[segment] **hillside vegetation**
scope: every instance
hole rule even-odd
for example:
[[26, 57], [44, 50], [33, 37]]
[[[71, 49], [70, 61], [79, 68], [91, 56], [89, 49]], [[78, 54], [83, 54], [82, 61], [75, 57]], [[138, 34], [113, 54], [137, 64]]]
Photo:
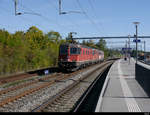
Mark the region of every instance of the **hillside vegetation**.
[[[31, 26], [26, 32], [22, 31], [18, 31], [13, 34], [12, 34], [5, 30], [0, 30], [0, 75], [5, 75], [14, 73], [27, 71], [35, 69], [44, 68], [53, 66], [57, 66], [58, 55], [59, 49], [59, 45], [62, 43], [66, 42], [66, 40], [62, 39], [61, 35], [57, 32], [53, 31], [51, 31], [45, 34], [41, 30], [34, 26]], [[111, 52], [107, 49], [105, 40], [100, 40], [98, 43], [94, 44], [93, 42], [89, 41], [83, 41], [83, 44], [91, 47], [103, 50], [105, 53], [105, 58], [113, 54], [111, 50]], [[113, 51], [115, 54], [116, 52], [117, 51]]]
[[13, 34], [10, 34], [8, 31], [4, 30], [0, 30], [0, 75], [5, 74], [16, 73], [16, 72], [32, 70], [33, 69], [42, 68], [51, 66], [55, 66], [57, 65], [58, 49], [60, 44], [66, 40], [61, 40], [61, 35], [57, 32], [51, 31], [46, 34], [45, 34], [40, 30], [34, 26], [32, 26], [26, 31], [28, 32], [18, 31]]

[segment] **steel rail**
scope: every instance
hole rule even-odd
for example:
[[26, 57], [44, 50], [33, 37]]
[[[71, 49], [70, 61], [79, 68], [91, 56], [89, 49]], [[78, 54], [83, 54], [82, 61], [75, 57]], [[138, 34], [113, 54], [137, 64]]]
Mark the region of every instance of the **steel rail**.
[[79, 79], [80, 80], [74, 81], [74, 83], [70, 85], [66, 88], [62, 90], [54, 96], [50, 98], [39, 106], [32, 110], [30, 111], [33, 112], [40, 112], [41, 111], [46, 107], [52, 103], [56, 100], [58, 100], [59, 96], [60, 97], [68, 91], [69, 91], [82, 81], [87, 78], [91, 75], [96, 71], [101, 68], [104, 68], [104, 66], [109, 64], [113, 62], [108, 62], [106, 63], [94, 70], [89, 74], [84, 77]]
[[110, 65], [107, 65], [102, 68], [104, 68], [97, 78], [96, 79], [89, 88], [85, 95], [83, 96], [78, 105], [74, 108], [73, 112], [77, 112], [77, 111], [85, 99], [92, 89], [97, 82], [98, 80], [107, 68], [108, 67], [112, 64], [110, 61]]
[[[76, 73], [80, 73], [81, 71], [85, 71], [84, 70], [89, 68], [93, 66], [93, 65], [90, 66], [84, 69], [74, 72], [70, 74], [66, 74], [66, 75], [51, 81], [47, 82], [44, 83], [44, 84], [34, 88], [30, 89], [27, 90], [22, 93], [18, 94], [19, 95], [12, 96], [2, 100], [0, 103], [0, 107], [1, 107], [9, 103], [9, 102], [13, 102], [13, 101], [17, 100], [22, 97], [30, 94], [35, 92], [39, 90], [47, 87], [54, 84], [59, 81], [64, 80], [76, 74]], [[8, 92], [6, 91], [2, 91], [2, 93]], [[9, 88], [9, 90], [8, 93], [10, 90]]]
[[17, 86], [6, 89], [0, 91], [0, 95], [5, 94], [12, 91], [23, 88], [24, 87], [28, 87], [26, 86], [32, 85], [38, 82], [40, 81], [38, 80], [46, 80], [52, 78], [54, 78], [59, 75], [51, 75], [49, 76], [44, 77], [46, 78], [41, 78], [35, 79], [32, 81], [30, 81], [26, 83], [19, 85], [17, 85]]
[[[56, 80], [52, 80], [52, 81], [44, 83], [44, 84], [34, 88], [30, 89], [27, 90], [22, 93], [19, 94], [11, 97], [9, 97], [5, 99], [0, 102], [0, 107], [5, 105], [9, 103], [10, 102], [12, 102], [24, 96], [28, 95], [32, 93], [34, 93], [34, 92], [47, 87], [57, 82]], [[62, 77], [57, 79], [58, 80], [62, 80], [67, 78], [68, 77], [70, 76], [68, 75]]]

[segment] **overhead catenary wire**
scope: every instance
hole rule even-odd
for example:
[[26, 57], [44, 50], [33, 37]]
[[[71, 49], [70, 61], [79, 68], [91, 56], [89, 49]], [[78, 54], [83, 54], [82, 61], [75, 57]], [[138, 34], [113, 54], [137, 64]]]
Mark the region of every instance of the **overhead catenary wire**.
[[[40, 15], [40, 14], [32, 11], [31, 9], [30, 12], [23, 12], [25, 11], [19, 12], [17, 11], [18, 5], [18, 0], [12, 0], [14, 1], [15, 9], [15, 13], [16, 17], [18, 15], [28, 14], [41, 16]], [[23, 4], [22, 7], [24, 7]]]
[[[24, 26], [34, 25], [35, 24], [42, 28], [43, 28], [42, 25], [35, 23], [35, 20], [33, 25], [32, 21], [33, 22], [34, 21], [27, 18], [20, 16], [18, 16], [18, 19], [22, 19], [20, 20], [23, 21], [30, 23], [31, 24], [27, 24]], [[1, 12], [2, 10], [7, 13], [11, 12], [11, 10], [6, 8], [7, 7], [3, 7], [2, 9], [1, 7]], [[13, 1], [14, 3], [14, 0]], [[5, 2], [6, 2], [6, 1], [5, 0]], [[17, 27], [17, 26], [16, 25], [16, 27]]]
[[[60, 17], [67, 17], [66, 19], [71, 23], [69, 24], [71, 28], [71, 31], [77, 31], [75, 30], [81, 26], [75, 22], [75, 21], [71, 19], [70, 15], [67, 15], [63, 16]], [[55, 6], [57, 5], [53, 3], [56, 2], [54, 3], [58, 2], [56, 1], [57, 2], [53, 1], [55, 2], [50, 2], [49, 1], [51, 0], [48, 0], [49, 4], [50, 6], [54, 8], [58, 13], [59, 11], [59, 7], [57, 7]], [[76, 36], [78, 35], [77, 33]], [[62, 18], [61, 19], [62, 22]], [[88, 34], [87, 32], [86, 34]]]
[[23, 14], [31, 14], [36, 15], [40, 17], [46, 21], [49, 22], [51, 22], [49, 21], [56, 22], [52, 24], [59, 26], [57, 27], [61, 28], [59, 27], [63, 28], [68, 29], [66, 30], [70, 31], [70, 29], [66, 28], [67, 27], [60, 24], [59, 23], [54, 21], [51, 19], [50, 19], [47, 17], [39, 13], [34, 12], [31, 8], [29, 8], [24, 5], [20, 4], [24, 9], [25, 10], [29, 10], [31, 12], [25, 12], [24, 10]]
[[99, 33], [100, 33], [99, 29], [100, 30], [96, 24], [88, 15], [83, 8], [79, 1], [80, 0], [76, 0], [76, 1], [80, 8], [84, 13], [83, 13], [85, 16], [89, 21], [95, 28], [95, 30]]
[[[24, 21], [29, 22], [27, 23], [31, 22], [30, 23], [33, 21], [26, 19], [28, 18], [20, 17], [19, 18], [19, 19], [22, 18], [21, 21]], [[5, 8], [1, 9], [7, 13], [10, 12], [8, 9], [3, 9]], [[13, 26], [14, 28], [14, 25], [5, 25], [5, 27], [8, 26], [6, 27], [11, 28]], [[30, 25], [28, 24], [29, 25], [26, 24], [23, 28], [27, 27], [28, 26]], [[39, 25], [37, 26], [42, 27], [38, 24], [35, 25]], [[15, 27], [19, 27], [17, 26], [15, 25]], [[22, 20], [22, 19], [23, 19], [24, 20]], [[33, 24], [32, 23], [32, 25], [33, 25]]]
[[[20, 13], [22, 14], [29, 14], [39, 16], [43, 16], [40, 14], [35, 12], [27, 7], [20, 3], [19, 5], [20, 5], [23, 9], [24, 7], [24, 11]], [[24, 18], [26, 17], [18, 16], [27, 22], [31, 22], [30, 23], [34, 21], [29, 19], [30, 18]], [[35, 23], [35, 20], [34, 22], [35, 24], [42, 28], [43, 28], [42, 25]], [[31, 12], [26, 12], [25, 10], [27, 9]], [[14, 1], [16, 0], [12, 0]]]
[[72, 13], [83, 13], [85, 12], [77, 11], [66, 11], [68, 12], [64, 11], [66, 12], [62, 11], [62, 0], [59, 0], [59, 15]]
[[[54, 9], [55, 7], [56, 12], [59, 12], [59, 8], [55, 6], [56, 5], [52, 3], [48, 4], [53, 7]], [[74, 27], [76, 24], [75, 25], [71, 19], [67, 17], [67, 21], [68, 19], [71, 23], [71, 29], [73, 25]]]
[[[49, 22], [51, 20], [49, 18], [45, 16], [38, 13], [36, 13], [32, 10], [31, 9], [26, 7], [26, 9], [30, 10], [30, 12], [25, 12], [25, 10], [22, 14], [30, 14], [39, 16], [45, 20]], [[90, 18], [87, 14], [83, 9], [84, 8], [81, 8], [84, 13], [86, 16], [87, 18], [88, 16], [88, 18], [92, 24], [96, 26], [95, 22], [91, 19]], [[55, 23], [53, 23], [59, 26], [60, 28], [60, 25], [63, 29], [65, 27], [57, 22]], [[24, 7], [26, 6], [21, 5]], [[97, 26], [96, 28], [98, 29]], [[70, 12], [72, 12], [71, 10]], [[19, 14], [21, 15], [21, 13]], [[80, 6], [81, 6], [81, 5], [80, 4]], [[70, 30], [70, 29], [69, 28], [69, 30]], [[71, 28], [71, 30], [72, 30], [72, 29]]]
[[[38, 27], [40, 27], [40, 28], [44, 28], [44, 26], [42, 26], [41, 24], [35, 23], [36, 22], [28, 18], [23, 16], [17, 16], [18, 19], [21, 19], [21, 21], [24, 21], [28, 23], [24, 26], [22, 25], [23, 27], [22, 28], [27, 28], [27, 27], [30, 27], [30, 26], [37, 25]], [[1, 11], [3, 10], [4, 11], [7, 13], [12, 11], [4, 7], [4, 8], [3, 7]], [[12, 25], [5, 25], [5, 26], [8, 26], [10, 28], [11, 27], [12, 28]], [[18, 26], [15, 26], [16, 27], [18, 28]], [[24, 31], [23, 29], [22, 31]], [[14, 2], [14, 0], [13, 1]], [[1, 13], [2, 14], [2, 13]], [[33, 22], [34, 22], [34, 23]], [[13, 25], [14, 26], [14, 25]], [[17, 30], [18, 31], [18, 30]]]
[[[90, 1], [92, 0], [88, 0], [88, 2], [92, 10], [94, 17], [97, 18], [98, 17], [96, 13], [95, 6], [94, 8], [93, 1], [95, 0]], [[98, 23], [100, 26], [103, 32], [104, 31], [105, 32], [103, 25], [100, 21]], [[106, 36], [107, 36], [107, 35], [106, 34]]]
[[95, 11], [94, 5], [93, 4], [91, 0], [88, 0], [88, 2], [90, 6], [95, 17], [98, 17]]

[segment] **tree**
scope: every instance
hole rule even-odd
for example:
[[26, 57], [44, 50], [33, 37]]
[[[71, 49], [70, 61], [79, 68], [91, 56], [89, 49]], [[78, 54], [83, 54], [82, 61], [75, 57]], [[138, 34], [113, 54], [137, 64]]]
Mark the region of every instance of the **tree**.
[[47, 38], [53, 41], [53, 42], [57, 42], [61, 40], [62, 39], [61, 35], [57, 32], [53, 31], [51, 31], [46, 34]]
[[107, 46], [106, 48], [106, 41], [102, 39], [100, 39], [98, 43], [95, 45], [101, 50], [106, 50]]
[[43, 34], [42, 30], [39, 29], [35, 26], [30, 27], [27, 31], [28, 34], [28, 32], [31, 33], [38, 33]]

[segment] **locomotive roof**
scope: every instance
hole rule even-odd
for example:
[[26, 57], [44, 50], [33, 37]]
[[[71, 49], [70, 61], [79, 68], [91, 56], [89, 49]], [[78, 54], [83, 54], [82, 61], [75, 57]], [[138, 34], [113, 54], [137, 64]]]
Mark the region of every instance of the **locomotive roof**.
[[97, 50], [103, 52], [102, 50], [97, 49], [93, 48], [80, 44], [67, 43], [63, 43], [62, 45], [65, 45], [75, 47], [79, 47], [91, 49]]

